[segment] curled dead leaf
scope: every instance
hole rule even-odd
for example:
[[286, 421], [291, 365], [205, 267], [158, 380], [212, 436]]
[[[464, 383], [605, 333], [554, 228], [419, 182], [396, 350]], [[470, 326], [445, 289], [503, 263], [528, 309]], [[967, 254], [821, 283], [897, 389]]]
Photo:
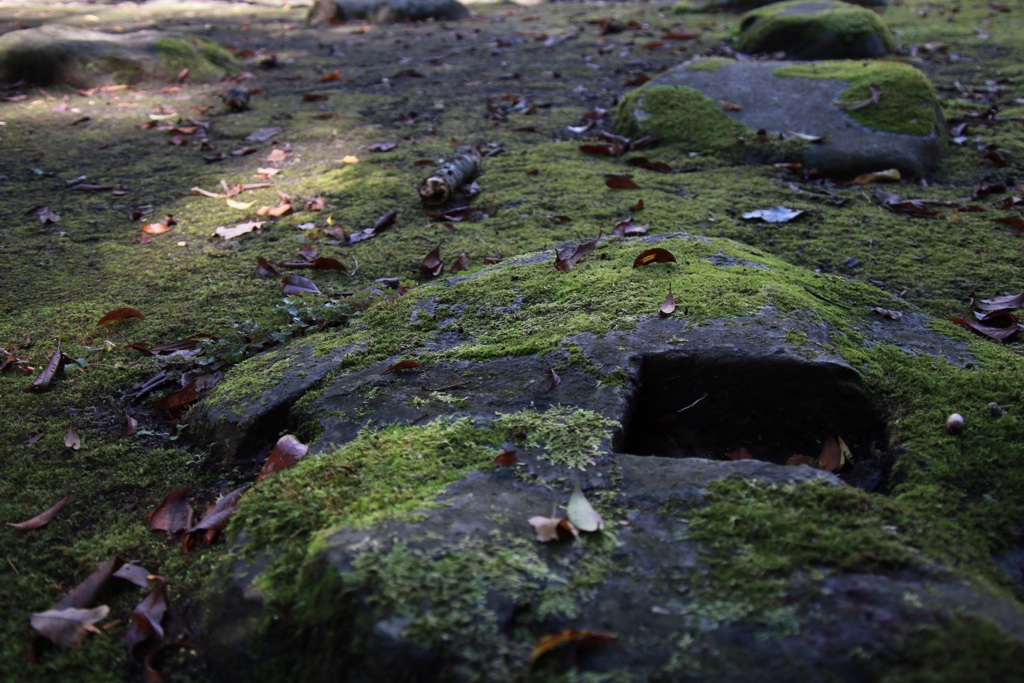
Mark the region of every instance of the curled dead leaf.
[[35, 530], [46, 526], [55, 516], [68, 500], [71, 495], [66, 495], [56, 503], [45, 511], [26, 521], [17, 523], [7, 522], [6, 525], [16, 530], [23, 531]]
[[661, 248], [654, 248], [645, 250], [638, 255], [634, 261], [633, 268], [644, 266], [654, 263], [660, 263], [677, 262], [676, 258], [672, 253], [665, 249]]
[[255, 479], [256, 484], [276, 472], [291, 467], [308, 453], [308, 446], [302, 443], [294, 435], [285, 435], [278, 440], [260, 472]]
[[595, 532], [604, 528], [604, 523], [602, 518], [591, 505], [583, 493], [580, 485], [576, 484], [570, 498], [567, 508], [567, 518], [578, 530], [586, 532]]

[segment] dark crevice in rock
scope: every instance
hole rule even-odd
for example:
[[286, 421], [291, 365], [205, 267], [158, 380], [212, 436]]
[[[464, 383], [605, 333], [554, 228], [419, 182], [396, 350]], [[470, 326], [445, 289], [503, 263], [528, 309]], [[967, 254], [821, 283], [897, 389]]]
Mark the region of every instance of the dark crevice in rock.
[[885, 490], [892, 463], [884, 450], [888, 442], [885, 415], [866, 390], [855, 370], [834, 362], [811, 362], [789, 357], [754, 357], [719, 354], [706, 355], [648, 354], [642, 357], [638, 378], [615, 450], [628, 454], [721, 459], [743, 447], [756, 459], [784, 465], [795, 453], [815, 457], [821, 452], [824, 435], [840, 436], [853, 453], [853, 462], [838, 473], [845, 482], [871, 491]]

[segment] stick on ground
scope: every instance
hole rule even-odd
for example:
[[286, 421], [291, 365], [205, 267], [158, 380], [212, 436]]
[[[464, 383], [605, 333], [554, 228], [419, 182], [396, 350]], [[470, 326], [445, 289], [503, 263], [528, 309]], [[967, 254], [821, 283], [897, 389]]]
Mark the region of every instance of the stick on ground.
[[458, 155], [441, 166], [421, 183], [419, 190], [422, 203], [426, 206], [434, 207], [441, 206], [449, 202], [460, 187], [476, 178], [481, 173], [481, 155], [475, 148], [460, 148]]

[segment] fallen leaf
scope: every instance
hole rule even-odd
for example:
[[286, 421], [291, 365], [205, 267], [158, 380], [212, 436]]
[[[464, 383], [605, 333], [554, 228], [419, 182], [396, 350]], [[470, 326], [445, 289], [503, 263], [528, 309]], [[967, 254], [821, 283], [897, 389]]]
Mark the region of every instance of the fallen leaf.
[[821, 452], [818, 457], [818, 463], [820, 468], [829, 472], [834, 472], [842, 467], [843, 461], [840, 448], [836, 440], [830, 435], [826, 434]]
[[318, 294], [322, 293], [310, 279], [295, 275], [288, 275], [283, 278], [282, 282], [284, 286], [283, 290], [285, 295]]
[[444, 267], [439, 254], [440, 245], [439, 245], [426, 255], [418, 267], [420, 272], [432, 277], [436, 277], [442, 272]]
[[64, 443], [65, 448], [73, 450], [79, 450], [81, 447], [81, 441], [74, 429], [73, 425], [69, 425], [65, 436]]
[[97, 325], [106, 325], [129, 318], [145, 319], [144, 315], [136, 309], [127, 307], [123, 307], [112, 310], [103, 316], [97, 323]]
[[744, 108], [742, 106], [734, 103], [723, 100], [720, 100], [719, 103], [721, 107], [724, 111], [740, 111]]
[[672, 253], [665, 249], [661, 248], [654, 248], [645, 250], [638, 255], [634, 261], [633, 268], [644, 266], [654, 263], [660, 263], [677, 262], [676, 258]]
[[788, 458], [785, 464], [788, 466], [792, 466], [805, 465], [813, 467], [815, 463], [814, 459], [809, 456], [798, 454], [794, 454]]
[[162, 641], [164, 636], [161, 622], [168, 607], [164, 583], [158, 583], [146, 598], [133, 608], [129, 616], [129, 622], [124, 639], [129, 657], [138, 645], [149, 640]]
[[423, 368], [416, 360], [407, 359], [394, 364], [385, 369], [381, 374], [386, 374], [394, 372], [417, 369], [418, 370]]
[[130, 436], [136, 432], [138, 427], [138, 421], [126, 412], [124, 414], [125, 421], [125, 425], [122, 433], [126, 436]]
[[251, 232], [259, 230], [263, 225], [262, 221], [249, 221], [239, 224], [234, 227], [229, 227], [221, 226], [215, 229], [215, 234], [225, 240], [229, 240]]
[[234, 511], [239, 499], [249, 486], [243, 486], [224, 495], [213, 508], [209, 510], [198, 524], [188, 529], [188, 533], [204, 530], [212, 530], [219, 531], [225, 528], [231, 515]]
[[754, 219], [760, 219], [769, 223], [786, 223], [803, 214], [804, 210], [795, 210], [785, 207], [780, 206], [769, 209], [758, 210], [747, 212], [742, 215], [743, 219], [749, 220]]
[[613, 643], [617, 642], [617, 636], [611, 634], [587, 630], [567, 630], [560, 633], [543, 637], [534, 647], [530, 656], [530, 663], [531, 669], [544, 656], [554, 650], [571, 644], [573, 650], [573, 658], [575, 658], [575, 651], [579, 648]]
[[147, 515], [149, 519], [148, 528], [152, 531], [165, 531], [169, 533], [179, 533], [191, 527], [194, 511], [187, 498], [190, 488], [186, 486], [171, 492], [154, 510]]
[[[247, 210], [251, 208], [255, 203], [255, 201], [247, 202], [243, 202], [228, 198], [225, 203], [231, 208], [238, 210]], [[223, 228], [218, 228], [218, 231], [222, 229]]]
[[60, 217], [48, 207], [39, 205], [27, 211], [25, 215], [34, 216], [38, 218], [42, 224], [50, 223], [55, 223], [59, 221]]
[[551, 384], [547, 390], [548, 392], [552, 391], [560, 385], [562, 380], [555, 370], [552, 368], [548, 368], [550, 369], [545, 370], [545, 374], [549, 375], [551, 378]]
[[630, 166], [635, 166], [660, 173], [668, 174], [673, 173], [673, 169], [668, 163], [653, 161], [643, 156], [631, 157], [627, 162]]
[[851, 182], [856, 185], [862, 185], [877, 182], [897, 182], [901, 180], [901, 175], [899, 170], [894, 168], [881, 171], [867, 173], [859, 175]]
[[254, 131], [245, 138], [246, 141], [251, 142], [267, 142], [285, 131], [280, 127], [268, 127], [266, 128], [258, 129]]
[[45, 368], [36, 379], [31, 386], [25, 388], [24, 391], [37, 393], [46, 391], [49, 387], [57, 371], [63, 367], [65, 360], [64, 354], [58, 349], [53, 352]]
[[632, 176], [628, 174], [607, 174], [604, 179], [605, 185], [612, 189], [643, 189], [637, 183], [632, 180]]
[[805, 142], [816, 143], [825, 141], [828, 136], [822, 136], [797, 132], [791, 130], [787, 130], [787, 133], [791, 136], [797, 139]]
[[567, 518], [578, 530], [586, 532], [595, 532], [604, 528], [604, 523], [602, 518], [591, 505], [581, 490], [580, 485], [576, 484], [570, 498], [567, 508]]
[[32, 518], [23, 522], [15, 523], [7, 522], [6, 525], [16, 530], [23, 531], [35, 530], [43, 527], [50, 522], [71, 496], [66, 495], [48, 509]]
[[160, 580], [160, 578], [152, 574], [147, 570], [141, 566], [129, 563], [126, 563], [111, 575], [114, 577], [125, 580], [141, 588], [150, 588], [154, 580]]
[[274, 148], [263, 160], [269, 163], [279, 163], [285, 161], [290, 156], [291, 152], [282, 148]]
[[456, 258], [451, 267], [451, 272], [455, 273], [464, 271], [468, 271], [470, 267], [468, 255], [464, 252], [461, 252]]
[[999, 341], [1003, 341], [1012, 337], [1018, 333], [1020, 329], [1020, 324], [1015, 324], [1008, 327], [998, 327], [984, 324], [978, 321], [966, 319], [959, 317], [949, 317], [950, 321], [974, 331], [986, 337]]
[[582, 243], [574, 248], [571, 247], [556, 253], [556, 258], [555, 267], [559, 270], [566, 271], [570, 269], [584, 257], [593, 251], [596, 247], [600, 238], [588, 242]]
[[101, 590], [113, 575], [125, 562], [119, 557], [115, 557], [98, 565], [97, 569], [81, 582], [58, 602], [53, 609], [77, 608], [86, 608], [95, 603]]
[[1024, 219], [1018, 216], [1007, 216], [991, 219], [994, 221], [1019, 230], [1024, 229]]
[[181, 389], [170, 394], [152, 404], [154, 409], [172, 411], [183, 407], [198, 400], [199, 396], [195, 383], [191, 382]]
[[1024, 303], [1024, 292], [1014, 295], [1006, 295], [989, 299], [979, 299], [972, 297], [972, 306], [984, 311], [991, 311], [1007, 309], [1012, 310], [1020, 308]]
[[308, 446], [301, 443], [294, 435], [285, 435], [278, 440], [268, 457], [263, 467], [255, 479], [256, 484], [276, 472], [290, 467], [307, 454]]
[[265, 258], [261, 256], [257, 256], [258, 263], [257, 274], [259, 277], [270, 278], [276, 278], [280, 277], [280, 274], [273, 264]]
[[511, 467], [516, 465], [517, 461], [517, 452], [513, 449], [508, 451], [504, 451], [494, 458], [494, 463], [501, 467]]
[[321, 82], [331, 82], [340, 80], [341, 76], [340, 70], [335, 70], [324, 74], [320, 79]]
[[880, 102], [882, 94], [882, 88], [878, 85], [873, 83], [869, 85], [869, 97], [859, 100], [835, 100], [831, 103], [842, 110], [851, 111], [862, 109], [872, 104], [876, 104]]
[[852, 464], [853, 460], [852, 452], [851, 451], [841, 436], [837, 436], [836, 438], [840, 451], [840, 465], [838, 469], [841, 469], [848, 464]]
[[556, 517], [533, 516], [527, 522], [533, 526], [537, 534], [537, 540], [543, 543], [578, 537], [579, 533], [577, 529], [567, 519]]
[[154, 222], [143, 225], [141, 228], [141, 232], [151, 235], [161, 234], [170, 231], [172, 227], [163, 222]]
[[635, 236], [645, 234], [649, 228], [649, 224], [639, 225], [634, 224], [631, 218], [625, 220], [616, 222], [612, 232], [613, 235], [622, 237]]
[[111, 608], [101, 605], [91, 609], [68, 608], [60, 609], [53, 609], [30, 615], [30, 623], [33, 629], [55, 644], [64, 647], [79, 647], [88, 633], [101, 633], [94, 624], [107, 617]]
[[662, 317], [666, 317], [672, 314], [675, 310], [676, 306], [672, 290], [670, 285], [667, 297], [666, 298], [659, 308], [659, 315]]
[[741, 447], [725, 454], [725, 458], [731, 461], [748, 460], [754, 459], [749, 450], [744, 447]]
[[277, 264], [282, 268], [309, 269], [330, 270], [347, 270], [346, 266], [341, 262], [336, 259], [328, 257], [319, 257], [311, 260], [301, 261], [288, 261]]

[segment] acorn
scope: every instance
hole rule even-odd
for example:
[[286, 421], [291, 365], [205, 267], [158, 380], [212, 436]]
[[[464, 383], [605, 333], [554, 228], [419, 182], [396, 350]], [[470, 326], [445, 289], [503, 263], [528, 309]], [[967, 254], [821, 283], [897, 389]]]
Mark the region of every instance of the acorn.
[[953, 413], [946, 419], [945, 427], [947, 432], [952, 435], [957, 435], [963, 432], [965, 425], [965, 421], [962, 415], [958, 413]]

